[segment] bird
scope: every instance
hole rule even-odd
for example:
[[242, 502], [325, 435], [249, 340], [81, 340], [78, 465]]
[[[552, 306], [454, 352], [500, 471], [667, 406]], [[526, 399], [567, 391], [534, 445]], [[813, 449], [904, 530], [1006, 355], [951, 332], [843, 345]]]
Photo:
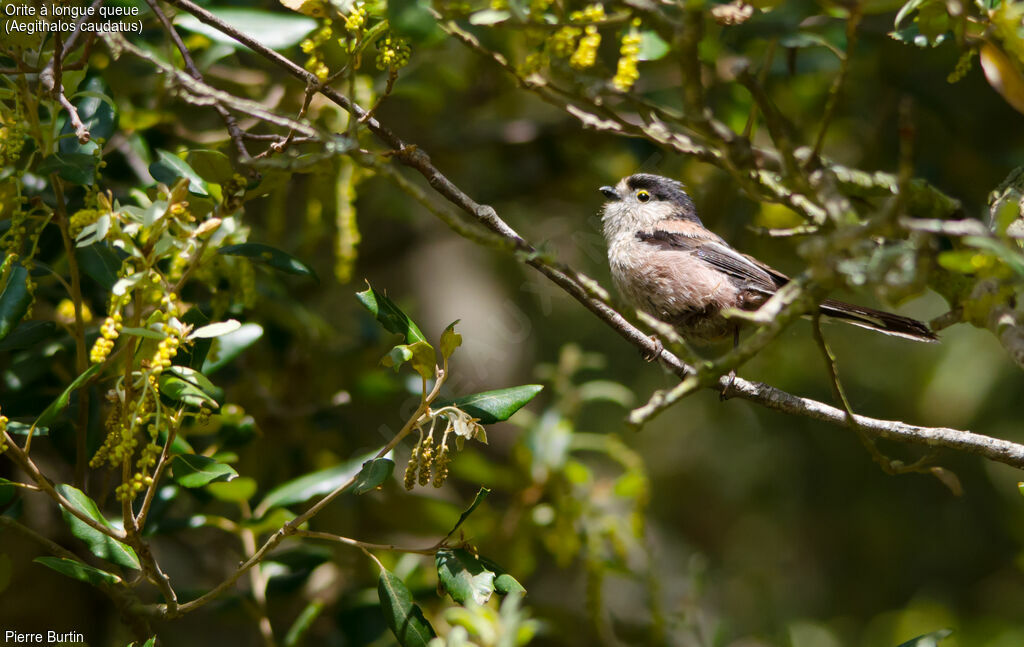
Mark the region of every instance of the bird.
[[[600, 212], [613, 282], [623, 298], [633, 306], [673, 326], [686, 339], [698, 342], [713, 342], [733, 335], [733, 345], [739, 344], [739, 323], [724, 314], [729, 309], [755, 311], [791, 279], [787, 276], [753, 257], [738, 251], [703, 225], [683, 184], [670, 178], [644, 173], [637, 173], [624, 178], [615, 186], [602, 186], [599, 190], [607, 200]], [[822, 316], [878, 332], [920, 342], [934, 342], [938, 340], [926, 323], [904, 316], [826, 298], [817, 307]]]

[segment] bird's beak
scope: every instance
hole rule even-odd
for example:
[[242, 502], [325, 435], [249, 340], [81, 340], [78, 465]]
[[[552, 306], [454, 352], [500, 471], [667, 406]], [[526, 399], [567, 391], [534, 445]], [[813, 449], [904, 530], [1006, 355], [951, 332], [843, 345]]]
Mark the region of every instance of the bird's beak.
[[599, 188], [599, 190], [608, 200], [613, 201], [617, 201], [621, 200], [621, 196], [618, 193], [613, 187], [609, 186], [604, 186]]

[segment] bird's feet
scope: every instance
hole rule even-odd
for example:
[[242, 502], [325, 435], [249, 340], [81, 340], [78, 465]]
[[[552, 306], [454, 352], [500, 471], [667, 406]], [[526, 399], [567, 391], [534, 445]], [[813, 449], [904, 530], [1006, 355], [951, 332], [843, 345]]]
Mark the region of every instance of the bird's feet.
[[651, 362], [657, 359], [661, 354], [664, 349], [664, 346], [661, 340], [655, 335], [650, 335], [650, 338], [655, 345], [655, 349], [652, 351], [642, 350], [641, 353], [642, 358], [647, 362]]
[[733, 387], [736, 377], [736, 373], [735, 368], [729, 372], [728, 377], [728, 381], [720, 393], [719, 396], [720, 401], [725, 401], [731, 397], [730, 392]]

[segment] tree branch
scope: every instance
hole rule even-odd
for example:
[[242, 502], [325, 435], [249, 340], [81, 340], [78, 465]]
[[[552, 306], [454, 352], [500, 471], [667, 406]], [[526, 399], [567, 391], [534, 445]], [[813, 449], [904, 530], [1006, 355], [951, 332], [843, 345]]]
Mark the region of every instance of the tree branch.
[[[580, 282], [574, 272], [556, 266], [539, 255], [534, 247], [503, 221], [492, 207], [477, 203], [431, 163], [429, 156], [420, 149], [405, 142], [373, 117], [364, 123], [379, 139], [395, 151], [395, 159], [420, 173], [435, 191], [488, 229], [506, 239], [524, 262], [538, 270], [645, 354], [656, 357], [665, 367], [681, 378], [694, 373], [694, 369], [635, 326]], [[872, 436], [932, 447], [938, 446], [971, 453], [1024, 469], [1024, 445], [956, 429], [923, 427], [857, 415], [855, 421]], [[730, 394], [778, 411], [846, 426], [846, 413], [838, 409], [814, 400], [793, 395], [771, 386], [737, 377], [732, 382]], [[304, 83], [316, 83], [315, 76], [281, 55], [222, 21], [213, 14], [188, 0], [164, 0], [190, 13], [203, 22], [234, 38]], [[323, 87], [320, 93], [359, 119], [367, 112], [333, 88]], [[941, 205], [946, 197], [923, 183], [912, 188], [926, 192]], [[714, 388], [721, 390], [730, 382], [723, 376]]]

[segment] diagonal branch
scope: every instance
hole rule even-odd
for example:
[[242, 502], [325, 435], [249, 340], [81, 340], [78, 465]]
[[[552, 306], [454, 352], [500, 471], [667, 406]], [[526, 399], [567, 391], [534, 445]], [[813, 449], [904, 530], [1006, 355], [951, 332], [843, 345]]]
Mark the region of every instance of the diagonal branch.
[[[523, 261], [542, 273], [642, 352], [658, 359], [661, 364], [681, 378], [694, 373], [694, 369], [635, 326], [620, 313], [611, 307], [599, 291], [584, 283], [578, 274], [568, 268], [560, 267], [545, 259], [489, 206], [477, 203], [434, 166], [424, 151], [404, 141], [374, 118], [368, 118], [364, 123], [381, 141], [393, 149], [396, 160], [420, 173], [435, 191], [485, 227], [505, 239]], [[931, 447], [939, 446], [973, 454], [1024, 469], [1024, 445], [956, 429], [922, 427], [904, 423], [856, 415], [853, 419], [871, 436]], [[737, 377], [732, 383], [729, 393], [771, 409], [844, 426], [848, 424], [846, 412], [812, 399], [797, 396], [763, 383], [753, 382]], [[170, 4], [188, 12], [204, 23], [234, 38], [304, 83], [316, 83], [316, 77], [288, 59], [227, 24], [208, 11], [188, 0], [164, 0]], [[333, 88], [322, 87], [322, 94], [358, 119], [366, 114], [365, 110]], [[729, 377], [721, 377], [713, 387], [720, 391], [729, 384]]]

